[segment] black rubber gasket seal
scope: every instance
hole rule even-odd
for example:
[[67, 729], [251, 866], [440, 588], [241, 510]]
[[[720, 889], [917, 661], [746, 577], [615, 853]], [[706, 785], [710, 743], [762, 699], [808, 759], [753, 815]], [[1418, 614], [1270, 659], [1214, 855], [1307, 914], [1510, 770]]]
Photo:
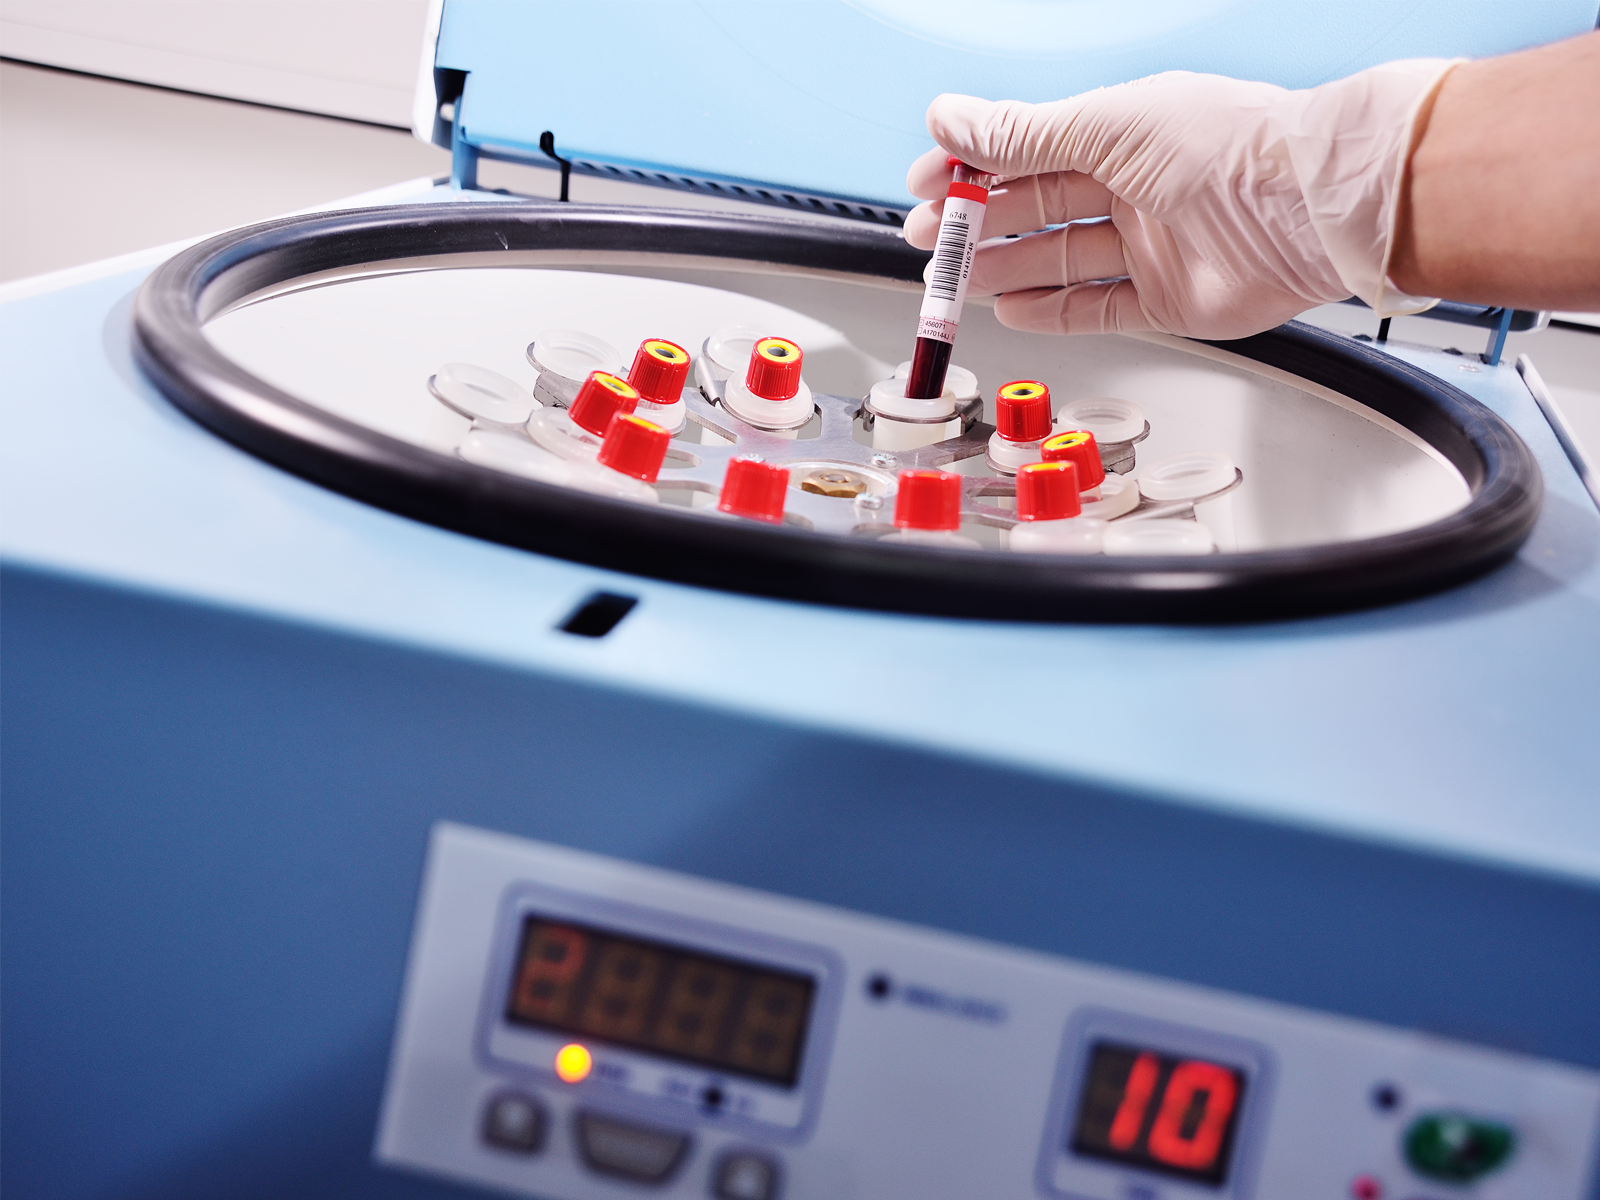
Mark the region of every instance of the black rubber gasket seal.
[[896, 545], [751, 523], [712, 521], [666, 507], [643, 507], [493, 472], [362, 427], [281, 391], [233, 362], [208, 342], [202, 327], [210, 317], [246, 296], [317, 273], [410, 258], [582, 249], [718, 257], [920, 282], [926, 257], [892, 231], [723, 213], [502, 202], [459, 202], [351, 210], [282, 219], [224, 234], [179, 253], [150, 276], [136, 298], [134, 352], [147, 377], [182, 411], [235, 445], [315, 483], [421, 521], [528, 550], [666, 580], [814, 603], [999, 620], [1187, 623], [1261, 620], [1371, 606], [1435, 591], [1480, 575], [1510, 559], [1529, 534], [1540, 510], [1543, 481], [1531, 453], [1508, 425], [1484, 405], [1431, 375], [1349, 339], [1294, 323], [1251, 338], [1212, 344], [1354, 397], [1430, 442], [1462, 473], [1472, 494], [1466, 507], [1424, 527], [1362, 541], [1205, 557], [1056, 558]]

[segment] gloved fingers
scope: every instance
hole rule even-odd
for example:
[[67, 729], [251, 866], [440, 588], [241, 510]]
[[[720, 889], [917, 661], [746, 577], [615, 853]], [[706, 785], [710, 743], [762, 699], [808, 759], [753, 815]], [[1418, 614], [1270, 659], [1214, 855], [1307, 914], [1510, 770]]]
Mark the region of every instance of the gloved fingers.
[[913, 247], [925, 250], [932, 250], [935, 246], [942, 213], [943, 199], [932, 202], [925, 202], [916, 206], [908, 213], [903, 226], [903, 233], [906, 240]]
[[[1069, 225], [1013, 239], [983, 243], [974, 256], [969, 286], [972, 295], [991, 295], [1119, 278], [1129, 273], [1125, 243], [1118, 229], [1110, 220]], [[932, 259], [924, 272], [925, 280], [932, 268]]]
[[1041, 288], [1008, 293], [998, 297], [995, 306], [996, 317], [1006, 326], [1023, 331], [1058, 334], [1081, 334], [1142, 331], [1156, 328], [1141, 304], [1136, 287], [1129, 278], [1112, 281], [1080, 284], [1065, 288]]
[[1086, 224], [1073, 224], [1015, 239], [982, 246], [975, 255], [969, 287], [973, 295], [988, 295], [1118, 278], [1129, 274], [1122, 237], [1113, 222], [1103, 221]]
[[991, 190], [981, 233], [984, 238], [1030, 232], [1070, 221], [1110, 215], [1113, 197], [1109, 189], [1091, 177], [1077, 172], [1056, 172], [1048, 174], [1016, 178]]
[[[1013, 239], [1002, 239], [980, 245], [973, 259], [969, 284], [970, 295], [995, 295], [1027, 289], [1068, 285], [1094, 280], [1112, 279], [1128, 275], [1125, 246], [1115, 226], [1107, 221], [1066, 226]], [[935, 260], [931, 257], [922, 270], [925, 283], [931, 277]]]
[[[1057, 172], [1046, 175], [1016, 178], [991, 190], [983, 222], [982, 237], [987, 238], [1029, 232], [1069, 221], [1110, 215], [1113, 196], [1109, 189], [1089, 176], [1076, 172]], [[932, 249], [935, 244], [943, 206], [942, 192], [940, 198], [917, 206], [908, 214], [904, 228], [907, 241], [917, 248]]]

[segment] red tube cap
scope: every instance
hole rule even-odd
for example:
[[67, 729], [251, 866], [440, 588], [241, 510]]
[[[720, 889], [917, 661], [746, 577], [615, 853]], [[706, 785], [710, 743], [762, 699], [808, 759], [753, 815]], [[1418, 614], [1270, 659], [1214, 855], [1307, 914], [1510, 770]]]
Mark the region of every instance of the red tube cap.
[[998, 389], [996, 403], [996, 429], [1003, 439], [1022, 442], [1041, 440], [1051, 432], [1051, 400], [1048, 386], [1037, 380], [1018, 380], [1003, 385]]
[[569, 415], [575, 424], [595, 435], [603, 437], [608, 431], [613, 416], [619, 413], [633, 413], [640, 398], [637, 390], [621, 377], [601, 371], [591, 373], [581, 386], [569, 409]]
[[787, 468], [767, 463], [757, 458], [737, 457], [729, 462], [718, 503], [719, 510], [737, 516], [773, 523], [782, 522], [790, 472]]
[[1045, 439], [1041, 447], [1041, 457], [1045, 462], [1072, 461], [1078, 466], [1079, 485], [1083, 490], [1098, 487], [1106, 476], [1094, 435], [1087, 430], [1075, 430], [1057, 434]]
[[755, 343], [750, 356], [745, 383], [751, 393], [761, 398], [776, 401], [789, 400], [799, 393], [803, 353], [796, 343], [780, 337], [764, 337]]
[[657, 404], [673, 404], [680, 400], [690, 367], [690, 356], [680, 345], [664, 339], [647, 339], [640, 344], [628, 374], [628, 381], [638, 392], [642, 399]]
[[960, 527], [961, 479], [959, 475], [930, 470], [906, 470], [899, 473], [894, 522], [897, 527], [926, 530], [956, 530]]
[[600, 464], [625, 475], [648, 482], [656, 481], [671, 437], [666, 430], [643, 418], [627, 413], [619, 413], [613, 416], [597, 457]]
[[1066, 519], [1082, 513], [1077, 465], [1069, 459], [1028, 464], [1019, 469], [1016, 478], [1017, 516], [1024, 521], [1042, 521]]

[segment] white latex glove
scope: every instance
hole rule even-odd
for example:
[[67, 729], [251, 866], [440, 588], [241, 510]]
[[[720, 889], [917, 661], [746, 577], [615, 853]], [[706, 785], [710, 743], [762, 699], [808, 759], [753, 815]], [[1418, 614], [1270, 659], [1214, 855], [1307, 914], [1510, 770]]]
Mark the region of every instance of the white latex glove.
[[[1003, 180], [991, 193], [981, 236], [1030, 235], [978, 249], [970, 284], [972, 295], [1000, 294], [995, 313], [1006, 326], [1057, 334], [1153, 330], [1207, 338], [1235, 338], [1269, 329], [1309, 308], [1357, 295], [1383, 316], [1423, 311], [1437, 300], [1405, 296], [1386, 280], [1400, 188], [1418, 120], [1456, 60], [1412, 60], [1386, 64], [1313, 89], [1298, 91], [1211, 75], [1171, 72], [1042, 105], [944, 94], [931, 103], [926, 121], [939, 147], [914, 162], [907, 181], [912, 194], [935, 201], [912, 210], [904, 230], [911, 245], [933, 248], [952, 155]], [[1048, 227], [1108, 215], [1109, 221]]]

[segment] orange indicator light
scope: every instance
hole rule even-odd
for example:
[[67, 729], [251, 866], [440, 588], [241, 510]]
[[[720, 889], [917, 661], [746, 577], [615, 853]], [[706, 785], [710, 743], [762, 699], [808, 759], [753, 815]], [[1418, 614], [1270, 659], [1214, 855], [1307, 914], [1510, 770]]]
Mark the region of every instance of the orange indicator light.
[[592, 1067], [592, 1055], [586, 1047], [577, 1043], [571, 1043], [562, 1047], [557, 1053], [555, 1060], [555, 1069], [558, 1076], [564, 1083], [575, 1084], [581, 1082], [590, 1074]]

